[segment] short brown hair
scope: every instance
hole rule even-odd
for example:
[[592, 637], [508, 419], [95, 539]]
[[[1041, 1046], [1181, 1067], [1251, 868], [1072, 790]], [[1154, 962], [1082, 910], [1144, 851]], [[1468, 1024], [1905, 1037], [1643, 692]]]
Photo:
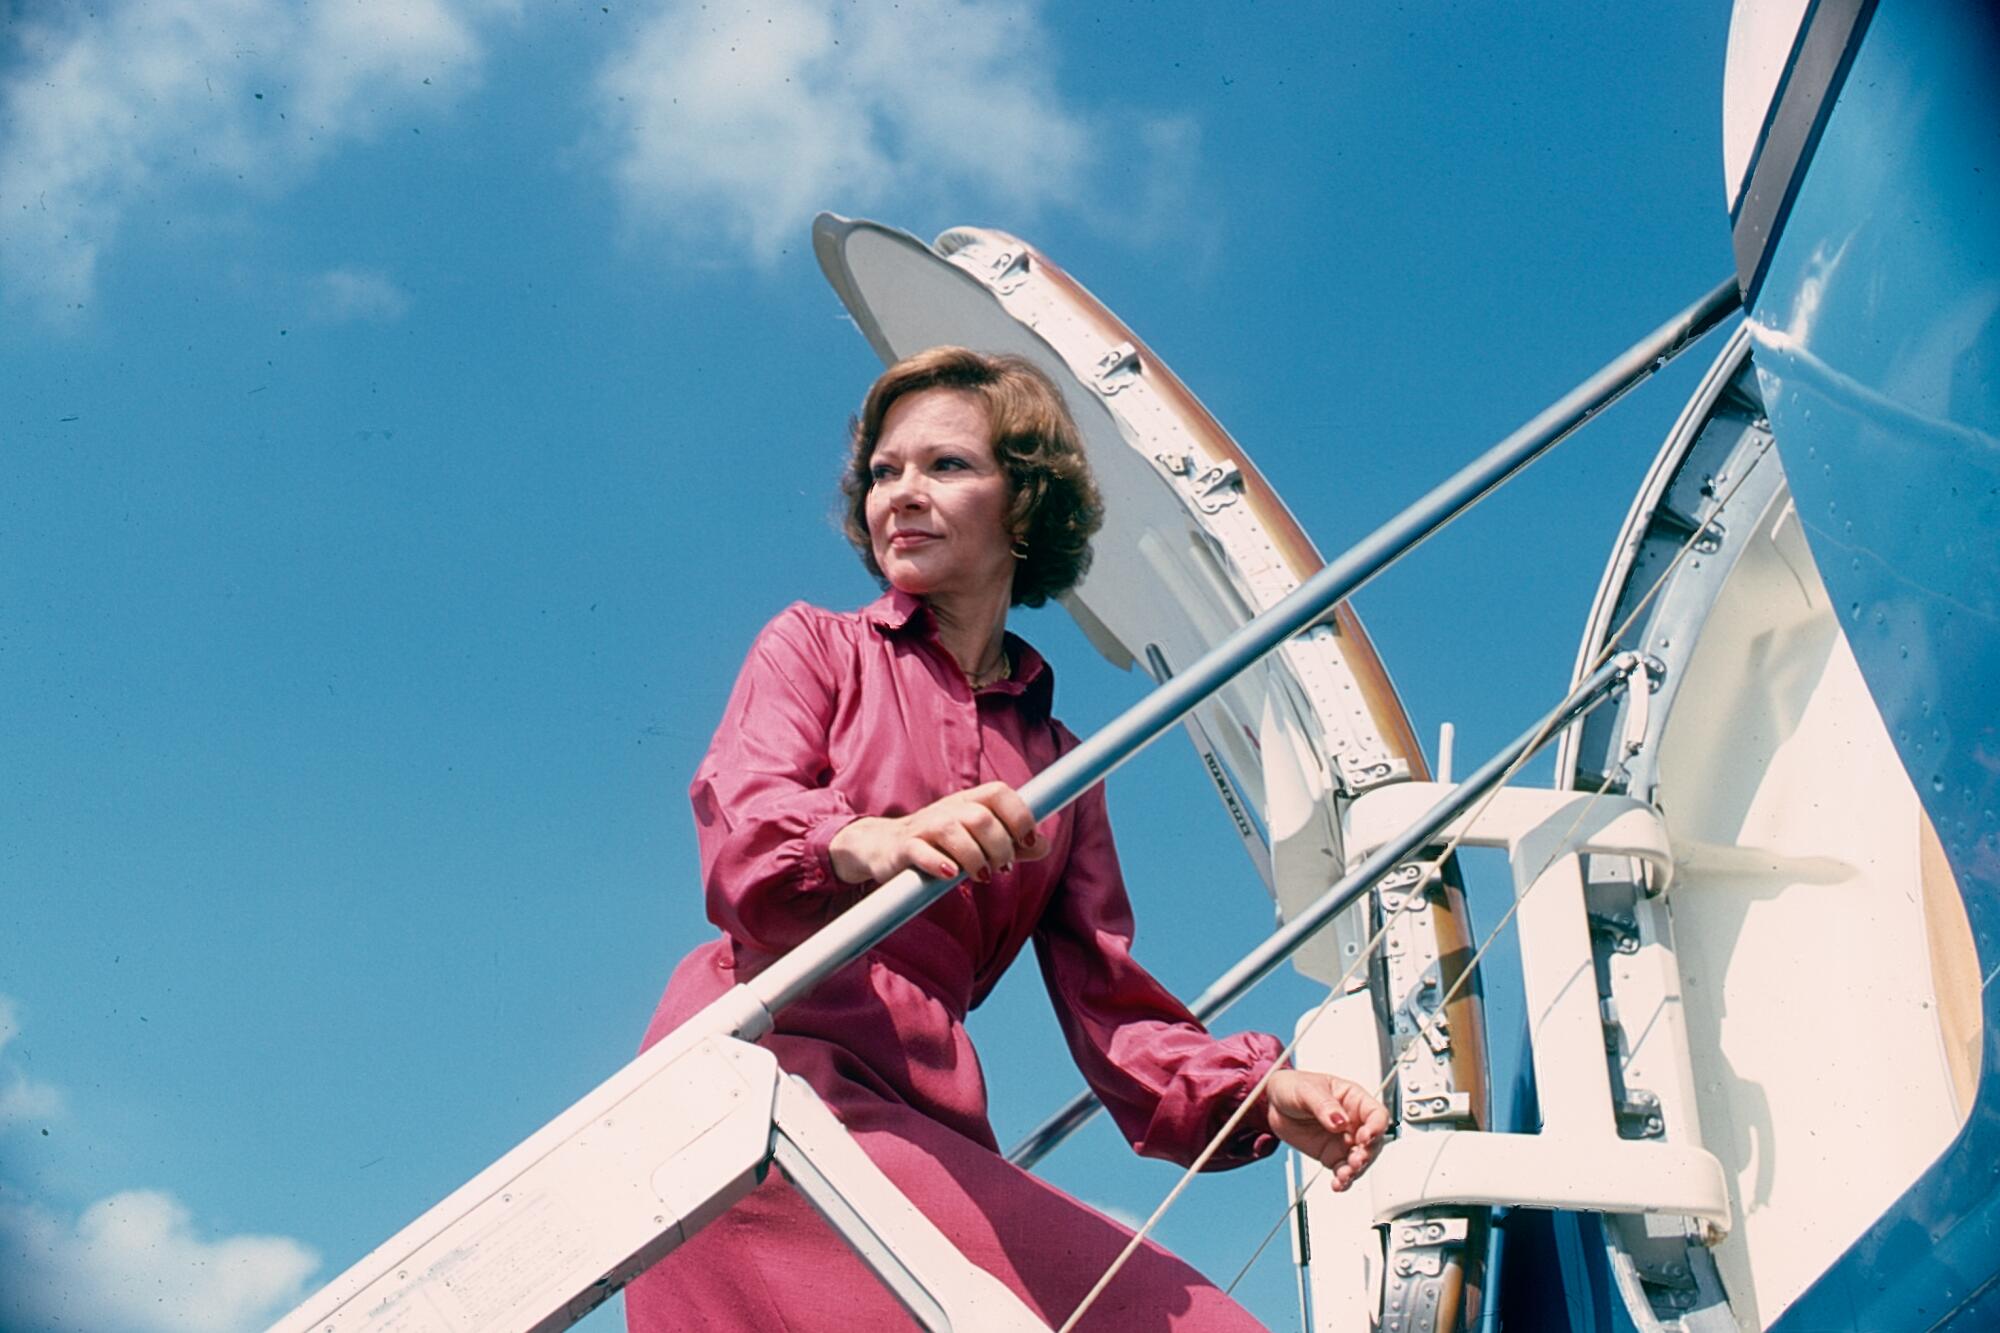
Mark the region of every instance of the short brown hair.
[[936, 388], [966, 390], [982, 399], [992, 433], [991, 446], [1013, 485], [1007, 525], [1027, 550], [1016, 562], [1011, 604], [1037, 607], [1073, 588], [1090, 564], [1090, 539], [1102, 525], [1102, 506], [1077, 428], [1055, 383], [1023, 357], [982, 353], [955, 346], [939, 346], [916, 354], [891, 366], [869, 389], [859, 414], [851, 422], [851, 455], [841, 480], [844, 531], [872, 576], [887, 584], [873, 553], [866, 517], [872, 458], [890, 407], [904, 395]]

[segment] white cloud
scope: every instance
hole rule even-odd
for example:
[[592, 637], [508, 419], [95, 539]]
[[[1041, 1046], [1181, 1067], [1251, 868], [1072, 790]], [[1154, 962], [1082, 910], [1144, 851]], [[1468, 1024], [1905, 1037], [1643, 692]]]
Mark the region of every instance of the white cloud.
[[0, 1128], [32, 1122], [43, 1122], [60, 1117], [64, 1108], [64, 1102], [59, 1089], [10, 1073], [0, 1083]]
[[[169, 1194], [150, 1190], [123, 1190], [90, 1205], [73, 1221], [10, 1186], [0, 1204], [0, 1327], [11, 1333], [229, 1333], [259, 1329], [304, 1297], [306, 1281], [320, 1265], [318, 1255], [294, 1239], [276, 1236], [243, 1235], [208, 1238], [200, 1233], [189, 1210]], [[0, 1131], [19, 1121], [7, 1113], [9, 1100], [43, 1114], [60, 1108], [59, 1090], [24, 1079], [12, 1066], [0, 1070]], [[0, 1055], [20, 1033], [14, 1002], [0, 994]]]
[[72, 1226], [39, 1205], [0, 1204], [0, 1325], [16, 1333], [224, 1333], [261, 1328], [304, 1297], [306, 1280], [320, 1264], [316, 1254], [290, 1238], [266, 1236], [201, 1237], [187, 1209], [168, 1194], [134, 1189], [92, 1203]]
[[[594, 99], [606, 157], [630, 219], [766, 261], [799, 240], [816, 210], [990, 208], [1009, 221], [1057, 204], [1103, 214], [1083, 197], [1115, 190], [1121, 222], [1149, 232], [1180, 164], [1153, 166], [1194, 141], [1188, 122], [1087, 112], [1056, 89], [1052, 43], [1035, 0], [907, 0], [892, 6], [836, 0], [651, 0], [633, 41], [599, 69]], [[518, 0], [350, 0], [301, 6], [292, 0], [105, 0], [96, 7], [49, 6], [50, 19], [1, 11], [11, 58], [0, 78], [0, 295], [61, 320], [92, 303], [103, 263], [123, 234], [146, 220], [210, 226], [238, 197], [268, 197], [298, 183], [320, 159], [410, 110], [434, 111], [478, 82], [482, 32], [496, 14], [520, 11]], [[392, 317], [384, 304], [364, 302], [345, 317]]]
[[[32, 1121], [45, 1122], [62, 1114], [63, 1100], [60, 1091], [53, 1086], [36, 1081], [9, 1065], [0, 1069], [0, 1130]], [[0, 994], [0, 1055], [20, 1032], [17, 1012], [11, 998]]]
[[158, 206], [187, 182], [213, 183], [255, 192], [284, 186], [344, 140], [367, 134], [399, 103], [448, 96], [473, 80], [480, 55], [469, 17], [492, 6], [483, 0], [385, 0], [381, 3], [298, 6], [283, 0], [115, 0], [92, 11], [62, 7], [57, 22], [11, 18], [18, 58], [0, 83], [0, 285], [12, 296], [56, 316], [90, 302], [98, 267], [135, 205]]
[[1135, 1213], [1123, 1207], [1107, 1203], [1086, 1201], [1090, 1207], [1119, 1223], [1135, 1233], [1143, 1224], [1143, 1219]]
[[343, 267], [320, 275], [314, 283], [319, 317], [334, 322], [357, 320], [392, 321], [405, 314], [410, 304], [408, 294], [385, 274], [375, 270], [353, 267]]
[[871, 208], [892, 200], [906, 206], [972, 195], [1005, 202], [1010, 214], [1072, 200], [1084, 187], [1092, 130], [1083, 112], [1065, 102], [1052, 84], [1050, 44], [1034, 5], [1013, 0], [908, 0], [896, 6], [798, 0], [752, 5], [671, 0], [643, 24], [639, 39], [600, 72], [599, 91], [618, 184], [633, 215], [684, 235], [711, 233], [761, 261], [803, 238], [809, 218], [822, 207]]

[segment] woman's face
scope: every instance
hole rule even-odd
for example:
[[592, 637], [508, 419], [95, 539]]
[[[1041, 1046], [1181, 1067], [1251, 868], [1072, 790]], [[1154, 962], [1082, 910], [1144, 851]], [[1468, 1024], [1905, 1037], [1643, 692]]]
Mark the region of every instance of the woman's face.
[[866, 498], [867, 524], [875, 561], [892, 586], [904, 592], [930, 598], [1011, 590], [1014, 563], [1007, 513], [1012, 496], [1011, 480], [995, 458], [984, 401], [968, 390], [934, 388], [903, 395], [888, 410], [870, 464], [871, 485]]

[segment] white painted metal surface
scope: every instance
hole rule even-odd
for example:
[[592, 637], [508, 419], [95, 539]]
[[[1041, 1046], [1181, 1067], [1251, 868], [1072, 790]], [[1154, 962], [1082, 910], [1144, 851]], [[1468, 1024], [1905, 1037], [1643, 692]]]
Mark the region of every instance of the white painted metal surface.
[[[1311, 1313], [1308, 1328], [1334, 1333], [1363, 1333], [1376, 1327], [1382, 1302], [1384, 1247], [1371, 1191], [1363, 1186], [1335, 1192], [1330, 1176], [1320, 1173], [1299, 1191], [1311, 1169], [1292, 1154], [1295, 1200], [1304, 1200], [1304, 1255], [1297, 1252], [1301, 1239], [1294, 1237], [1295, 1257], [1300, 1259], [1305, 1308]], [[1366, 1087], [1376, 1087], [1384, 1076], [1381, 1027], [1370, 992], [1363, 990], [1335, 998], [1308, 1031], [1295, 1052], [1294, 1063], [1303, 1068], [1338, 1070]]]
[[1659, 795], [1681, 863], [1672, 909], [1701, 1116], [1708, 1140], [1729, 1173], [1739, 1217], [1716, 1258], [1737, 1314], [1753, 1327], [1767, 1326], [1944, 1150], [1963, 1122], [1940, 1029], [1941, 996], [1927, 926], [1927, 900], [1962, 914], [1953, 885], [1925, 883], [1922, 815], [1786, 503], [1767, 515], [1708, 620], [1681, 691], [1704, 706], [1677, 708], [1661, 741]]
[[[1613, 1280], [1640, 1328], [1767, 1328], [1939, 1156], [1961, 1124], [1977, 1081], [1981, 976], [1957, 888], [1865, 689], [1792, 510], [1784, 473], [1764, 416], [1746, 330], [1737, 332], [1690, 401], [1636, 497], [1582, 638], [1578, 674], [1610, 647], [1654, 654], [1662, 674], [1648, 724], [1624, 715], [1623, 736], [1646, 739], [1621, 765], [1628, 789], [1659, 802], [1675, 857], [1672, 892], [1653, 894], [1619, 859], [1591, 858], [1587, 894], [1605, 926], [1596, 948], [1615, 1077], [1649, 1094], [1669, 1140], [1691, 1125], [1727, 1172], [1735, 1216], [1728, 1236], [1711, 1249], [1670, 1225], [1616, 1219], [1602, 1230]], [[1558, 761], [1558, 781], [1586, 787], [1617, 767], [1619, 714], [1605, 712], [1568, 737]]]
[[540, 1333], [566, 1328], [757, 1186], [772, 1159], [849, 1241], [926, 1329], [1047, 1331], [1008, 1287], [968, 1262], [880, 1171], [804, 1084], [782, 1076], [770, 1051], [715, 1033], [744, 1016], [734, 992], [669, 1036], [278, 1322], [272, 1333]]
[[[1674, 871], [1673, 852], [1657, 809], [1629, 797], [1513, 786], [1500, 789], [1472, 812], [1449, 825], [1440, 842], [1457, 836], [1470, 846], [1504, 848], [1512, 841], [1532, 839], [1545, 860], [1566, 843], [1591, 852], [1632, 857], [1645, 862], [1659, 879], [1654, 891], [1661, 892], [1670, 884]], [[1443, 784], [1411, 782], [1371, 792], [1348, 808], [1348, 857], [1355, 864], [1434, 806], [1450, 789]]]
[[[1731, 1221], [1730, 1199], [1721, 1166], [1703, 1147], [1694, 1121], [1678, 1122], [1676, 1135], [1621, 1136], [1606, 1055], [1605, 1016], [1596, 980], [1582, 869], [1585, 856], [1625, 858], [1644, 864], [1657, 893], [1671, 883], [1674, 859], [1660, 812], [1639, 801], [1614, 795], [1508, 788], [1456, 824], [1451, 832], [1466, 845], [1505, 848], [1515, 881], [1525, 1003], [1542, 1121], [1539, 1135], [1465, 1131], [1404, 1135], [1387, 1147], [1367, 1177], [1378, 1221], [1441, 1203], [1480, 1203], [1638, 1214], [1678, 1214], [1698, 1219], [1719, 1234]], [[1349, 808], [1349, 855], [1366, 856], [1446, 792], [1441, 784], [1407, 783], [1366, 794]]]
[[[703, 1042], [703, 1025], [691, 1024], [684, 1039], [670, 1035], [338, 1277], [275, 1326], [275, 1333], [353, 1333], [357, 1330], [434, 1333], [565, 1327], [755, 1183], [755, 1170], [767, 1152], [776, 1066], [759, 1068], [757, 1047], [726, 1055]], [[728, 995], [709, 1011], [724, 1022]]]
[[1454, 1131], [1405, 1137], [1388, 1146], [1365, 1177], [1377, 1219], [1386, 1222], [1441, 1203], [1472, 1203], [1630, 1214], [1667, 1214], [1694, 1217], [1721, 1229], [1730, 1219], [1729, 1188], [1714, 1157], [1700, 1149], [1621, 1140], [1613, 1134], [1575, 1135], [1545, 1131], [1540, 1135]]
[[1769, 110], [1775, 98], [1797, 34], [1811, 5], [1811, 0], [1740, 0], [1733, 10], [1728, 39], [1723, 96], [1723, 163], [1728, 206], [1733, 213], [1742, 190]]
[[785, 1077], [778, 1086], [775, 1161], [791, 1183], [805, 1195], [926, 1329], [959, 1333], [1047, 1333], [1049, 1326], [1039, 1320], [1010, 1288], [966, 1259], [917, 1207], [888, 1180], [801, 1078]]

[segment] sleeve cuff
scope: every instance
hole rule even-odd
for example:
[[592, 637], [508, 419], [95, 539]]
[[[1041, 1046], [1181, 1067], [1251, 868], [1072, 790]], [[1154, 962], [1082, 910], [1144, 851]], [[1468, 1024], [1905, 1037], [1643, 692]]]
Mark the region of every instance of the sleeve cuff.
[[[1238, 1123], [1230, 1139], [1209, 1163], [1210, 1170], [1241, 1165], [1270, 1156], [1281, 1145], [1278, 1138], [1269, 1128], [1263, 1093], [1259, 1095]], [[1260, 1055], [1243, 1068], [1241, 1089], [1237, 1099], [1238, 1105], [1277, 1062], [1268, 1055]]]
[[[1187, 1163], [1191, 1162], [1245, 1101], [1282, 1050], [1281, 1044], [1269, 1034], [1247, 1032], [1211, 1041], [1200, 1069], [1184, 1065], [1158, 1104], [1150, 1125], [1134, 1147], [1142, 1154]], [[1260, 1104], [1251, 1104], [1204, 1167], [1205, 1171], [1228, 1170], [1270, 1155], [1280, 1144]]]
[[831, 843], [839, 832], [858, 817], [850, 811], [843, 810], [820, 819], [808, 827], [805, 838], [806, 852], [800, 867], [800, 890], [809, 893], [862, 887], [843, 883], [835, 873], [831, 858]]

